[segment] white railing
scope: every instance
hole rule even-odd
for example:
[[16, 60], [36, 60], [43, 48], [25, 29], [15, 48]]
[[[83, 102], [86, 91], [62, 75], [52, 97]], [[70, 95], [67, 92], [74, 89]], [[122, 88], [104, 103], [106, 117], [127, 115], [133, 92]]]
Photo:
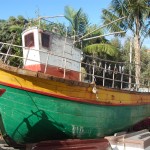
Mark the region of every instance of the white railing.
[[[79, 63], [82, 68], [84, 68], [85, 72], [80, 71], [81, 76], [85, 76], [82, 78], [82, 82], [94, 82], [98, 85], [105, 86], [112, 88], [118, 88], [126, 90], [133, 90], [141, 92], [150, 92], [150, 78], [146, 79], [140, 79], [141, 83], [140, 84], [140, 89], [137, 89], [138, 86], [135, 83], [135, 78], [134, 74], [129, 74], [131, 66], [132, 65], [132, 70], [134, 70], [134, 64], [131, 64], [120, 62], [110, 61], [91, 56], [85, 55], [83, 61], [78, 61], [71, 59], [58, 55], [51, 51], [44, 51], [33, 49], [29, 49], [29, 48], [11, 44], [0, 42], [0, 57], [1, 61], [2, 61], [8, 65], [17, 67], [21, 68], [25, 67], [23, 65], [23, 60], [25, 63], [28, 59], [28, 61], [33, 61], [37, 63], [44, 64], [45, 67], [43, 73], [46, 73], [48, 65], [48, 61], [51, 56], [55, 56], [60, 58], [64, 60], [62, 66], [63, 71], [64, 69], [64, 73], [63, 77], [65, 78], [66, 74], [66, 72], [68, 69], [66, 65], [66, 62], [70, 60], [76, 63]], [[47, 57], [44, 62], [37, 61], [33, 59], [29, 59], [27, 53], [26, 57], [16, 55], [14, 50], [17, 48], [18, 49], [19, 48], [21, 52], [24, 49], [28, 49], [28, 54], [30, 50], [31, 51], [39, 51], [43, 53], [46, 53]]]

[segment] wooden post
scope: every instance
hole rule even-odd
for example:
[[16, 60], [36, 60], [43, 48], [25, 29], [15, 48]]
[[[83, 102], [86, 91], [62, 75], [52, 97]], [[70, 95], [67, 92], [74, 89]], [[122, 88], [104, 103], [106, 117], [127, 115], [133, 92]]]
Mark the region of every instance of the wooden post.
[[130, 38], [130, 49], [129, 56], [130, 60], [129, 69], [129, 86], [128, 86], [130, 91], [131, 88], [131, 85], [132, 81], [131, 77], [132, 73], [132, 63], [131, 65], [132, 61], [132, 40]]
[[48, 63], [50, 52], [48, 52], [47, 59], [46, 60], [44, 73], [46, 73], [47, 68], [48, 64]]

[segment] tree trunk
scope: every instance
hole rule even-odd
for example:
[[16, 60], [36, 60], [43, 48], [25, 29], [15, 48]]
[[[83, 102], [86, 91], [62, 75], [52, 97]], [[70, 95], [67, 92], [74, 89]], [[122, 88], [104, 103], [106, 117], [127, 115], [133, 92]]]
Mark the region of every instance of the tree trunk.
[[136, 26], [135, 24], [136, 28], [136, 31], [134, 39], [134, 43], [135, 55], [135, 78], [136, 76], [135, 80], [137, 88], [141, 87], [140, 86], [140, 76], [141, 68], [140, 53], [140, 39], [139, 32], [140, 28], [139, 17], [138, 14], [135, 19], [136, 21]]

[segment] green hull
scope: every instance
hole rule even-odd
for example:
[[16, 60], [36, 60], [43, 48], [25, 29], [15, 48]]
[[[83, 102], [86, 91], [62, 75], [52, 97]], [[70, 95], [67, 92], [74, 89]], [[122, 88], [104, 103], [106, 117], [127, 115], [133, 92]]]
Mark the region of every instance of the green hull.
[[90, 139], [102, 137], [113, 134], [113, 133], [124, 130], [128, 128], [132, 125], [140, 121], [146, 117], [150, 117], [150, 114], [146, 114], [150, 108], [150, 105], [134, 106], [114, 106], [96, 105], [92, 104], [75, 102], [67, 100], [46, 96], [26, 91], [8, 87], [0, 85], [0, 88], [5, 88], [6, 91], [0, 99], [0, 109], [2, 122], [1, 123], [1, 131], [4, 137], [7, 141], [9, 145], [11, 142], [19, 144], [35, 142], [46, 140], [66, 139], [71, 138]]

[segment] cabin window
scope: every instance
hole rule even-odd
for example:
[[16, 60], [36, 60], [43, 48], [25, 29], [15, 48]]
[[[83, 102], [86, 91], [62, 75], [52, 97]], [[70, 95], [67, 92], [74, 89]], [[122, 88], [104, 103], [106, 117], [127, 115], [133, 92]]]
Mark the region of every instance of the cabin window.
[[41, 34], [42, 38], [41, 36], [42, 40], [42, 46], [48, 48], [49, 48], [50, 35], [43, 33]]
[[33, 47], [34, 45], [34, 34], [32, 33], [28, 33], [30, 34], [25, 35], [25, 47]]

